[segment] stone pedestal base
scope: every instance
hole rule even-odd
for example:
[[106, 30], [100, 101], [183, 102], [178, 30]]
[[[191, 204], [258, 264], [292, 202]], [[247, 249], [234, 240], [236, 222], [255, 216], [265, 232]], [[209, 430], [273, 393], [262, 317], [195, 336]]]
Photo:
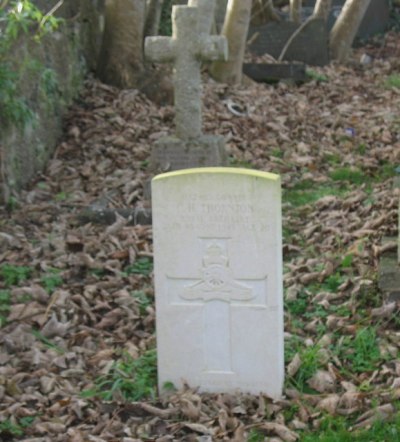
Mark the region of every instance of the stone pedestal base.
[[172, 136], [159, 139], [153, 147], [151, 158], [151, 169], [156, 173], [160, 173], [164, 172], [190, 168], [202, 167], [223, 166], [227, 165], [228, 156], [225, 150], [225, 144], [222, 136], [202, 135], [201, 137], [191, 140], [185, 141]]

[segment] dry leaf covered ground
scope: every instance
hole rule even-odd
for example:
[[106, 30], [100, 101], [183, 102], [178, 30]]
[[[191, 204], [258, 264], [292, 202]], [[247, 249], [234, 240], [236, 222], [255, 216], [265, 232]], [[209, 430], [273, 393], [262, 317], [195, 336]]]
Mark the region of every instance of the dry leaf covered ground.
[[[284, 83], [230, 88], [205, 80], [204, 131], [225, 136], [233, 165], [281, 173], [283, 181], [286, 386], [283, 400], [275, 403], [263, 396], [199, 394], [187, 388], [160, 400], [154, 391], [155, 369], [154, 297], [151, 272], [152, 240], [151, 226], [130, 226], [121, 218], [109, 226], [78, 222], [76, 215], [83, 208], [94, 203], [111, 207], [147, 207], [143, 197], [143, 184], [149, 178], [148, 159], [152, 142], [173, 130], [173, 108], [158, 108], [135, 91], [119, 91], [88, 79], [84, 92], [66, 118], [64, 135], [47, 169], [20, 199], [1, 209], [0, 242], [0, 300], [1, 316], [0, 343], [0, 439], [52, 442], [151, 441], [197, 441], [400, 440], [399, 400], [400, 396], [400, 335], [399, 302], [386, 303], [377, 287], [377, 264], [383, 249], [394, 249], [393, 242], [382, 247], [381, 238], [396, 235], [399, 195], [392, 185], [400, 164], [400, 34], [388, 33], [386, 38], [357, 51], [350, 67], [332, 66], [311, 71], [312, 80], [299, 86]], [[372, 56], [372, 63], [363, 65], [357, 62], [364, 51]], [[241, 109], [239, 116], [230, 111], [232, 101]]]

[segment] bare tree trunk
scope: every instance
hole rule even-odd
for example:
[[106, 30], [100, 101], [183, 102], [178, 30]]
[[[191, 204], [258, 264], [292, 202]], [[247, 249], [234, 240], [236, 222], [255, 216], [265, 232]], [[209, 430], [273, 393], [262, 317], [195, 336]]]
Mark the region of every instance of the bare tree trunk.
[[332, 0], [317, 0], [315, 6], [313, 14], [313, 18], [319, 19], [323, 19], [326, 22], [328, 18], [329, 14], [331, 8]]
[[100, 79], [106, 83], [122, 88], [130, 88], [135, 86], [144, 69], [143, 44], [146, 4], [146, 0], [107, 0], [105, 8], [105, 26], [102, 45], [100, 53], [97, 72]]
[[330, 33], [330, 50], [332, 59], [336, 59], [340, 62], [345, 62], [358, 29], [371, 0], [347, 0]]
[[162, 8], [165, 0], [147, 0], [147, 4], [146, 19], [144, 33], [145, 36], [155, 36], [159, 34], [159, 28], [161, 16]]
[[210, 70], [211, 75], [218, 81], [230, 84], [237, 84], [241, 82], [242, 76], [242, 67], [250, 18], [251, 12], [252, 0], [229, 0], [222, 33], [227, 38], [229, 51], [228, 61], [224, 62], [215, 62], [211, 65]]
[[290, 20], [296, 23], [300, 23], [302, 21], [301, 20], [302, 0], [290, 0]]
[[172, 103], [173, 91], [172, 84], [163, 71], [155, 71], [144, 64], [144, 29], [146, 13], [146, 0], [106, 0], [105, 25], [102, 44], [97, 69], [97, 75], [105, 83], [121, 88], [138, 88], [151, 100], [159, 104]]
[[280, 17], [277, 13], [274, 8], [273, 0], [254, 0], [251, 13], [251, 25], [255, 26], [259, 26], [272, 21], [281, 21]]

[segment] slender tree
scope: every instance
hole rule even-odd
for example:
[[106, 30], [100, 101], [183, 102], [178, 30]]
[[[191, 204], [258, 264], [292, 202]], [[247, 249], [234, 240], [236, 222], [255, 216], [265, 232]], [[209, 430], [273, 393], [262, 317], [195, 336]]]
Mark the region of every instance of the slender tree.
[[251, 15], [251, 26], [258, 26], [262, 25], [271, 21], [280, 21], [281, 19], [275, 10], [273, 0], [253, 0]]
[[145, 19], [146, 17], [146, 0], [107, 0], [105, 8], [105, 26], [99, 59], [97, 72], [100, 79], [106, 83], [114, 85], [118, 87], [125, 88], [134, 87], [138, 82], [144, 71], [143, 44]]
[[350, 50], [358, 29], [371, 0], [347, 0], [330, 33], [330, 48], [331, 58], [336, 60], [342, 63], [346, 61]]
[[229, 0], [228, 3], [222, 33], [227, 38], [229, 51], [228, 59], [226, 62], [222, 61], [215, 62], [211, 65], [210, 70], [211, 75], [218, 81], [224, 82], [230, 84], [236, 84], [241, 82], [242, 76], [242, 67], [250, 18], [252, 4], [252, 0]]
[[290, 0], [290, 20], [296, 23], [300, 23], [301, 21], [302, 0]]
[[105, 11], [105, 26], [100, 54], [97, 67], [97, 75], [104, 82], [120, 88], [138, 88], [152, 100], [160, 104], [172, 102], [172, 84], [162, 71], [156, 71], [149, 66], [145, 65], [143, 44], [146, 18], [146, 0], [107, 0]]
[[315, 6], [313, 14], [313, 18], [322, 19], [325, 21], [327, 21], [329, 14], [329, 12], [331, 8], [332, 0], [317, 0]]
[[145, 36], [153, 36], [158, 35], [162, 9], [165, 0], [147, 0], [147, 6], [146, 19], [144, 33]]

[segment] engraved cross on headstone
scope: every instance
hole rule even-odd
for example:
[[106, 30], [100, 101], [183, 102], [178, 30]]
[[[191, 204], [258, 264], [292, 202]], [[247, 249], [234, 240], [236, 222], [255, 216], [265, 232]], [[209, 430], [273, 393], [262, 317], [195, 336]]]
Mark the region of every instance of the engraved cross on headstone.
[[149, 60], [162, 63], [167, 62], [174, 63], [174, 92], [176, 133], [177, 137], [183, 140], [200, 137], [202, 133], [201, 109], [202, 105], [201, 98], [202, 89], [201, 84], [201, 61], [227, 60], [227, 42], [225, 37], [207, 35], [203, 32], [199, 32], [198, 7], [173, 6], [172, 19], [173, 30], [172, 37], [149, 37], [145, 39], [145, 55]]
[[191, 280], [169, 277], [170, 292], [174, 292], [171, 300], [174, 305], [200, 304], [203, 309], [203, 337], [204, 359], [204, 372], [213, 373], [233, 374], [232, 358], [231, 331], [232, 324], [231, 315], [231, 306], [240, 307], [267, 308], [266, 299], [257, 299], [257, 292], [264, 293], [267, 279], [265, 275], [258, 278], [234, 279], [226, 249], [226, 239], [214, 239], [206, 239], [206, 244], [202, 265], [200, 278]]

